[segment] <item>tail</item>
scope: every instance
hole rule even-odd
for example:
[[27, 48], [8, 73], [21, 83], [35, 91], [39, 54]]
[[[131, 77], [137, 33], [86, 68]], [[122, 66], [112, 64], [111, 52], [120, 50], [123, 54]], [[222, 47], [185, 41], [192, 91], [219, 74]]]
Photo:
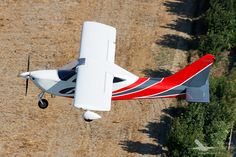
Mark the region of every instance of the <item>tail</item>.
[[208, 102], [210, 101], [209, 90], [209, 79], [208, 81], [210, 69], [214, 61], [214, 56], [210, 54], [207, 54], [198, 60], [188, 66], [180, 71], [173, 75], [171, 76], [178, 80], [184, 80], [184, 82], [182, 85], [185, 87], [186, 91], [186, 100], [189, 102]]

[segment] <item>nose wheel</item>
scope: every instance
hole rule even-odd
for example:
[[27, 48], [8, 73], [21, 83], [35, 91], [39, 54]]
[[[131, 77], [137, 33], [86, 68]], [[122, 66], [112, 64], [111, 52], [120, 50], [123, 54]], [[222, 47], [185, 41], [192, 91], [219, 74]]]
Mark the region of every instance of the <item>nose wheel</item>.
[[48, 101], [46, 99], [42, 99], [45, 93], [46, 92], [41, 92], [38, 96], [39, 102], [38, 100], [38, 104], [39, 108], [44, 109], [46, 109], [48, 106]]
[[48, 101], [46, 99], [42, 99], [38, 101], [38, 104], [39, 108], [44, 109], [48, 107]]

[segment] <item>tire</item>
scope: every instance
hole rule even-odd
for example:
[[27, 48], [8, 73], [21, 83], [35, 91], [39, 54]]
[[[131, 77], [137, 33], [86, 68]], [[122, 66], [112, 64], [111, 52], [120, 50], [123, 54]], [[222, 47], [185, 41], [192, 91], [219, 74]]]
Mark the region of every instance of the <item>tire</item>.
[[84, 121], [87, 122], [92, 122], [94, 120], [86, 119], [84, 117]]
[[[48, 101], [45, 99], [41, 99], [41, 101], [38, 101], [38, 104], [39, 108], [44, 109], [46, 109], [48, 106]], [[42, 100], [42, 104], [41, 102]]]

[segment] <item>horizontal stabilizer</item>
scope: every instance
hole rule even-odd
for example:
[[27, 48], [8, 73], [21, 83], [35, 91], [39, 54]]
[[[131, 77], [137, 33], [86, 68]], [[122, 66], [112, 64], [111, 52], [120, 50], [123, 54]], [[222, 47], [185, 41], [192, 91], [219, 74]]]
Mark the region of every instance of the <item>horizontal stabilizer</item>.
[[186, 90], [186, 100], [189, 102], [208, 102], [210, 101], [209, 92], [209, 82], [207, 78], [205, 85], [204, 85], [200, 87], [187, 87]]

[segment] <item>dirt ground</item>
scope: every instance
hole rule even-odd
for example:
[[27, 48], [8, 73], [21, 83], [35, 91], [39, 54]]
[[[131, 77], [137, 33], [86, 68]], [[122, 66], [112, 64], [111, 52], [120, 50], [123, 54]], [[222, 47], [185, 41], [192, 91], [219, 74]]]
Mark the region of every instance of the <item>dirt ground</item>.
[[167, 113], [163, 111], [176, 102], [172, 99], [123, 101], [113, 101], [111, 112], [100, 113], [103, 119], [88, 124], [82, 120], [82, 111], [75, 108], [71, 105], [73, 100], [59, 97], [51, 98], [49, 94], [45, 96], [49, 101], [49, 107], [43, 111], [37, 107], [37, 96], [40, 91], [30, 81], [28, 95], [24, 97], [25, 87], [25, 81], [17, 77], [17, 74], [26, 70], [28, 53], [31, 57], [30, 70], [58, 68], [78, 56], [80, 44], [80, 32], [84, 21], [88, 20], [95, 21], [111, 25], [117, 28], [116, 63], [139, 76], [152, 75], [161, 75], [165, 72], [170, 74], [175, 72], [187, 64], [186, 53], [186, 41], [191, 38], [188, 32], [191, 27], [182, 23], [178, 23], [179, 19], [187, 19], [187, 13], [192, 11], [192, 0], [91, 0], [87, 1], [83, 0], [34, 0], [30, 1], [18, 0], [0, 0], [0, 70], [1, 74], [0, 81], [0, 156], [71, 156], [103, 157], [108, 156], [160, 156], [166, 152], [162, 146], [165, 142], [165, 137], [168, 127], [163, 117]]

